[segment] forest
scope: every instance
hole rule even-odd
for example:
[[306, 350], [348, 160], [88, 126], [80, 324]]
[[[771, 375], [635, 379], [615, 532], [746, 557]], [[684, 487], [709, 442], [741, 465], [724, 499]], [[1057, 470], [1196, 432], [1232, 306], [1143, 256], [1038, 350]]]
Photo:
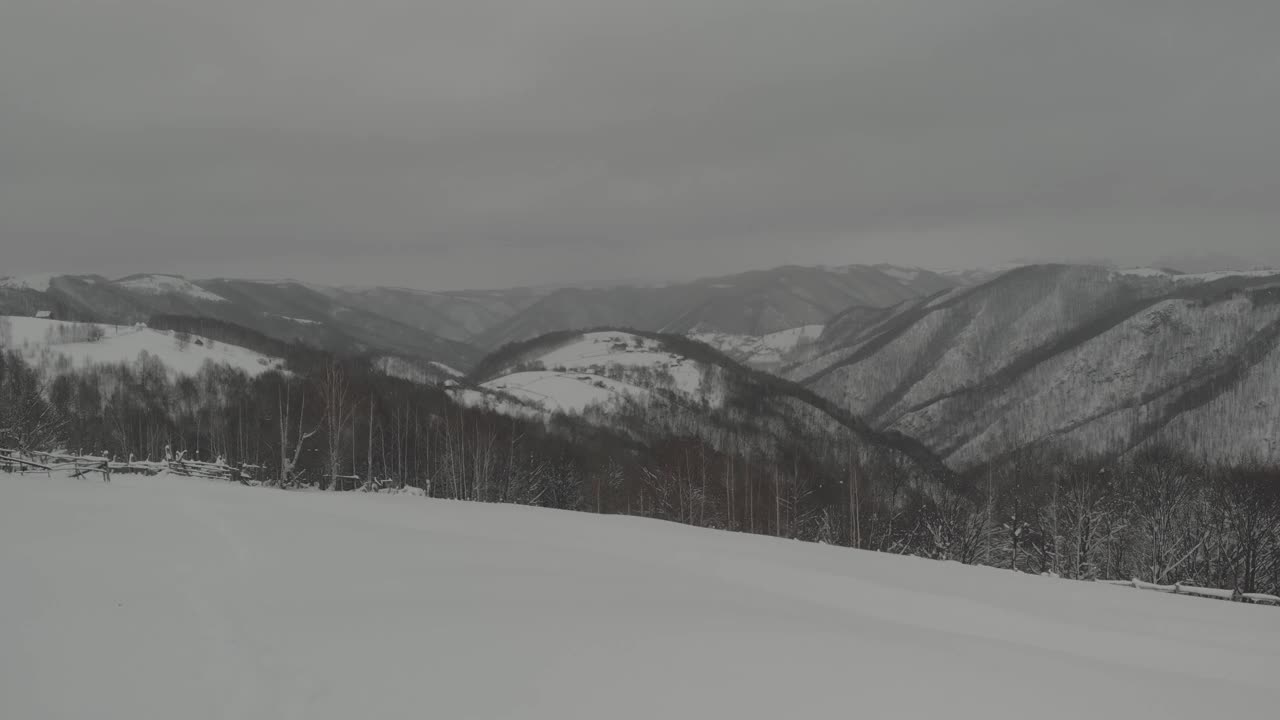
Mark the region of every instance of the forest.
[[[159, 460], [176, 455], [241, 468], [248, 482], [281, 490], [394, 491], [448, 499], [521, 504], [607, 514], [627, 514], [731, 531], [745, 532], [1077, 579], [1118, 579], [1280, 593], [1280, 469], [1258, 465], [1215, 466], [1167, 445], [1138, 448], [1117, 457], [1078, 457], [1049, 446], [1025, 450], [959, 476], [939, 477], [889, 444], [875, 444], [850, 428], [821, 434], [796, 425], [774, 435], [731, 423], [714, 423], [697, 408], [687, 408], [681, 417], [651, 417], [671, 409], [632, 407], [608, 424], [587, 415], [518, 418], [456, 403], [444, 389], [387, 377], [367, 358], [337, 356], [296, 346], [276, 348], [288, 353], [287, 369], [254, 376], [210, 363], [194, 377], [172, 376], [158, 358], [144, 355], [132, 364], [34, 367], [17, 352], [0, 353], [0, 447], [20, 453], [54, 450], [119, 458]], [[205, 327], [225, 340], [240, 339], [234, 327]], [[787, 392], [779, 383], [753, 385], [761, 393]], [[734, 400], [752, 409], [753, 397]]]

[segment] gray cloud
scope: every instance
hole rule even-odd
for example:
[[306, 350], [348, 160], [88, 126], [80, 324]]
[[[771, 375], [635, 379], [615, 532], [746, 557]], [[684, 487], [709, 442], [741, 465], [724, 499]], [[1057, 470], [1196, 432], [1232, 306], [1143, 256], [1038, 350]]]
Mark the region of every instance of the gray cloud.
[[1280, 262], [1280, 148], [1273, 125], [1280, 109], [1280, 7], [1272, 0], [890, 0], [768, 0], [439, 0], [86, 1], [6, 0], [0, 14], [0, 273], [44, 270], [302, 276], [314, 280], [446, 287], [629, 277], [679, 277], [781, 263], [883, 261], [949, 266], [1030, 257], [1113, 257], [1123, 262], [1205, 251]]

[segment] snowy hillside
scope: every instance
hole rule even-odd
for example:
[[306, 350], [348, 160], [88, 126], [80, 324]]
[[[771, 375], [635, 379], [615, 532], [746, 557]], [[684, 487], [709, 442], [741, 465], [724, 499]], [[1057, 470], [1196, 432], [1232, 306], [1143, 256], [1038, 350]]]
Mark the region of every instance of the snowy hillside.
[[744, 364], [761, 369], [774, 369], [791, 359], [822, 335], [824, 325], [809, 325], [768, 334], [763, 336], [735, 335], [726, 333], [693, 331], [688, 334], [692, 339], [708, 344]]
[[1050, 266], [1021, 268], [983, 286], [848, 323], [825, 334], [813, 358], [789, 370], [790, 376], [880, 427], [896, 429], [918, 439], [960, 468], [1046, 440], [1075, 452], [1112, 452], [1163, 439], [1222, 460], [1280, 459], [1275, 419], [1280, 397], [1280, 277], [1241, 272], [1192, 278], [1155, 272], [1115, 271], [1103, 268]]
[[53, 366], [62, 359], [74, 366], [133, 363], [145, 352], [157, 358], [174, 374], [195, 375], [207, 363], [226, 365], [253, 376], [282, 366], [281, 361], [238, 346], [212, 342], [207, 339], [194, 336], [185, 339], [172, 332], [160, 331], [143, 327], [67, 322], [24, 317], [0, 317], [0, 347], [16, 350], [36, 365]]
[[400, 357], [386, 356], [375, 360], [374, 365], [378, 370], [389, 376], [421, 384], [436, 384], [461, 377], [463, 373], [445, 364], [432, 361], [412, 360]]
[[13, 277], [0, 277], [0, 289], [19, 290], [27, 290], [44, 293], [49, 291], [52, 286], [53, 280], [59, 275], [53, 274], [43, 274]]
[[[580, 414], [590, 407], [605, 408], [629, 398], [644, 401], [648, 399], [649, 391], [638, 385], [595, 374], [546, 371], [514, 372], [482, 384], [480, 388], [499, 399], [512, 398], [521, 406], [552, 413], [558, 412]], [[508, 404], [491, 405], [496, 409], [511, 408]], [[472, 399], [473, 395], [459, 395], [465, 400]]]
[[602, 331], [570, 335], [558, 345], [542, 347], [512, 359], [474, 388], [455, 387], [452, 392], [455, 398], [470, 405], [484, 405], [499, 411], [523, 415], [534, 413], [581, 413], [590, 407], [607, 408], [631, 400], [647, 402], [656, 390], [692, 403], [717, 402], [719, 390], [713, 370], [694, 360], [667, 350], [660, 341], [623, 331]]
[[1269, 718], [1280, 701], [1280, 614], [1271, 609], [692, 528], [648, 520], [395, 496], [279, 492], [186, 478], [115, 476], [111, 483], [42, 476], [0, 476], [0, 564], [5, 612], [0, 613], [0, 718], [145, 718], [460, 718], [586, 719], [847, 717], [1012, 719], [1151, 718]]
[[178, 276], [153, 274], [133, 276], [116, 281], [116, 284], [131, 291], [145, 294], [162, 295], [177, 295], [201, 301], [222, 303], [228, 301], [224, 298], [214, 293], [208, 291]]
[[610, 369], [646, 371], [669, 378], [677, 391], [696, 396], [703, 388], [703, 371], [696, 362], [666, 350], [659, 341], [624, 332], [607, 331], [586, 333], [576, 340], [556, 349], [538, 356], [532, 361], [551, 369], [578, 372], [592, 370], [604, 372]]

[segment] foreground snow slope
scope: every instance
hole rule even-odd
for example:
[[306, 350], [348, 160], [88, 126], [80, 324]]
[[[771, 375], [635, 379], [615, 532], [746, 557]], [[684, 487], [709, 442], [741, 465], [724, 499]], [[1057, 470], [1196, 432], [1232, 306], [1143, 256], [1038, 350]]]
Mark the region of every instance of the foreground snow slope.
[[291, 493], [187, 479], [118, 476], [111, 482], [0, 474], [0, 718], [555, 718], [1120, 718], [1270, 717], [1280, 701], [1280, 611], [704, 530], [645, 520], [387, 496]]

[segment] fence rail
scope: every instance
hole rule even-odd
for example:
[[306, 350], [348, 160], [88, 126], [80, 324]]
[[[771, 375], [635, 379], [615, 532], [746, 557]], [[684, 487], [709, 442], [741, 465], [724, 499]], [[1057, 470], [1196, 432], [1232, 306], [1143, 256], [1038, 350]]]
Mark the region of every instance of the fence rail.
[[1172, 594], [1176, 594], [1230, 601], [1280, 606], [1280, 596], [1258, 593], [1244, 593], [1237, 590], [1232, 590], [1200, 587], [1178, 583], [1171, 585], [1162, 585], [1144, 582], [1136, 579], [1130, 580], [1105, 580], [1097, 581], [1104, 584]]
[[0, 448], [0, 470], [21, 473], [36, 473], [71, 472], [73, 477], [81, 477], [91, 473], [101, 473], [104, 480], [109, 480], [112, 473], [154, 475], [166, 472], [183, 476], [236, 481], [247, 484], [260, 481], [261, 467], [249, 464], [231, 465], [190, 460], [180, 457], [171, 460], [153, 461], [149, 460], [141, 461], [133, 459], [122, 461], [107, 456], [81, 455], [47, 452], [36, 452], [24, 453], [14, 450]]

